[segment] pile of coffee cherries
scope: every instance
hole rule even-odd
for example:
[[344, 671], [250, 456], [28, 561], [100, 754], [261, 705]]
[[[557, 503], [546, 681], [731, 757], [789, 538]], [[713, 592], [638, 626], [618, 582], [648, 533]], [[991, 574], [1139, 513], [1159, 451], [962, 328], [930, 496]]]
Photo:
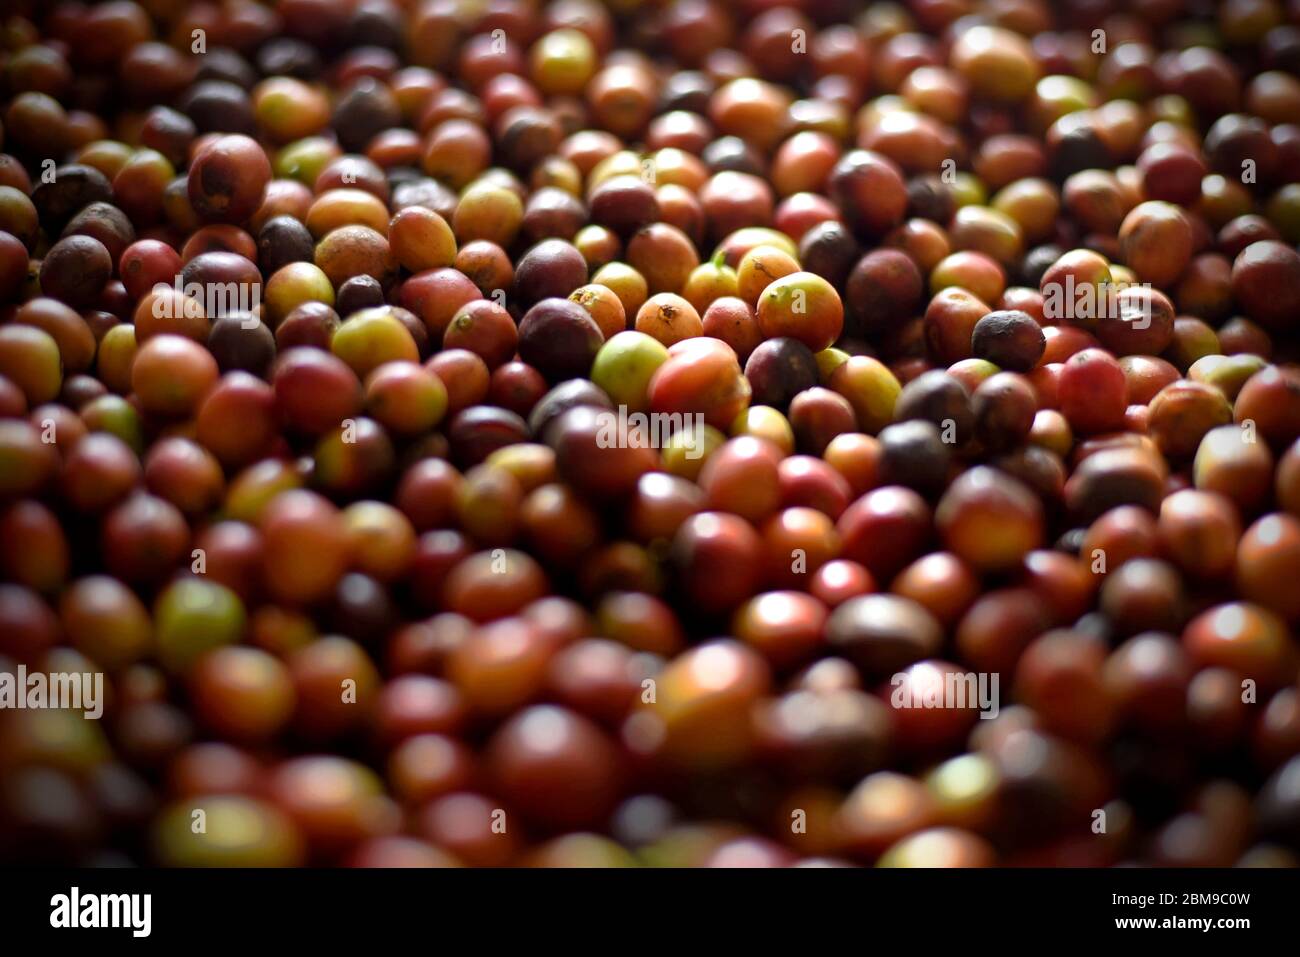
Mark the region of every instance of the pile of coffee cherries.
[[43, 863], [279, 866], [1296, 865], [1300, 853], [1300, 194], [1300, 2], [1288, 0], [255, 0], [15, 1], [0, 24], [0, 673], [99, 676], [102, 714], [9, 704], [0, 713], [0, 859]]

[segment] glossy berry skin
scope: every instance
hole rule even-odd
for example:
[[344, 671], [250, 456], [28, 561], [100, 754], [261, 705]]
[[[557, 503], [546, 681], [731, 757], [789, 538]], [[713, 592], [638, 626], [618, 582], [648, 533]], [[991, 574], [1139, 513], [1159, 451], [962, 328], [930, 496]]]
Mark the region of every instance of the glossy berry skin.
[[0, 90], [0, 671], [103, 676], [102, 721], [50, 706], [0, 712], [0, 843], [6, 861], [44, 866], [817, 867], [1292, 867], [1300, 849], [1300, 182], [1300, 8], [1294, 0], [1048, 4], [1021, 0], [884, 3], [290, 0], [191, 4], [117, 1], [19, 5], [4, 18]]

